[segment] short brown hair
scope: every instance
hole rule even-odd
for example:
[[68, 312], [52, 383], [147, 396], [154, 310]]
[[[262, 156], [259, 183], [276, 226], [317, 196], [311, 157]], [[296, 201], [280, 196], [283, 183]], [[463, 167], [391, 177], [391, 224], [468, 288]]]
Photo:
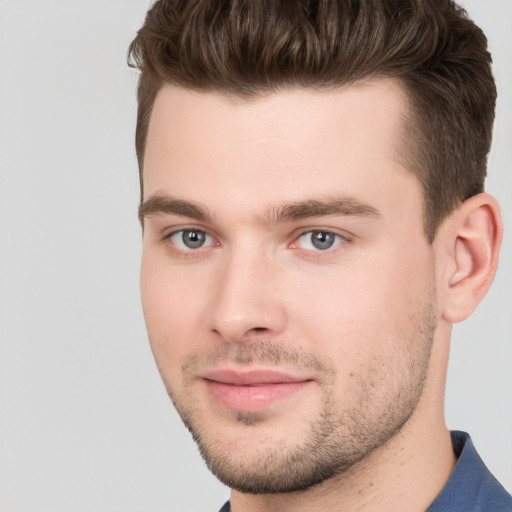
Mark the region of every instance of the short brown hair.
[[157, 0], [149, 10], [144, 23], [128, 50], [128, 64], [141, 70], [138, 88], [138, 109], [136, 145], [142, 187], [144, 152], [151, 111], [157, 92], [167, 83], [199, 91], [217, 91], [248, 98], [290, 87], [335, 88], [373, 77], [395, 78], [403, 85], [409, 98], [410, 111], [404, 132], [405, 161], [421, 182], [424, 190], [425, 235], [432, 241], [441, 222], [455, 207], [468, 198], [483, 191], [487, 157], [491, 142], [496, 98], [496, 89], [485, 35], [468, 17], [462, 8], [451, 0]]

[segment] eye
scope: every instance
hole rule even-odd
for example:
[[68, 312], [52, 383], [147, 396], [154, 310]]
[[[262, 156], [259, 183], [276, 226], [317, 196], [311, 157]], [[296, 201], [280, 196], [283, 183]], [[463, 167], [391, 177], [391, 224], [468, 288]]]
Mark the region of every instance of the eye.
[[214, 241], [213, 238], [201, 230], [191, 229], [184, 229], [171, 233], [168, 238], [179, 250], [186, 251], [191, 251], [212, 245]]
[[339, 245], [347, 239], [340, 235], [332, 232], [319, 230], [310, 231], [303, 234], [298, 238], [296, 244], [299, 248], [308, 250], [319, 251], [325, 251], [330, 249]]

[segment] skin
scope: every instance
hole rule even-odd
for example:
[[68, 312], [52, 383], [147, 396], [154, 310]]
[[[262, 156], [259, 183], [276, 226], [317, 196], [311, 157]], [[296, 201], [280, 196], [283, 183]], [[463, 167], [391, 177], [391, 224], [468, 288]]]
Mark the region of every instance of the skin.
[[[443, 414], [443, 397], [451, 324], [471, 314], [493, 278], [501, 233], [496, 203], [484, 194], [462, 205], [441, 228], [434, 244], [429, 244], [423, 231], [422, 190], [416, 177], [404, 166], [398, 143], [408, 100], [397, 82], [378, 80], [333, 91], [286, 90], [249, 101], [166, 86], [157, 95], [149, 128], [144, 167], [144, 244], [141, 277], [143, 306], [152, 350], [168, 392], [214, 473], [234, 489], [230, 501], [235, 512], [258, 510], [426, 510], [446, 483], [455, 463]], [[224, 403], [211, 377], [219, 370], [245, 375], [250, 371], [279, 371], [299, 382], [289, 395], [268, 399], [245, 386], [240, 402]], [[312, 243], [311, 232], [332, 234], [333, 246], [320, 250]], [[204, 244], [193, 248], [183, 243], [182, 233], [204, 236]]]

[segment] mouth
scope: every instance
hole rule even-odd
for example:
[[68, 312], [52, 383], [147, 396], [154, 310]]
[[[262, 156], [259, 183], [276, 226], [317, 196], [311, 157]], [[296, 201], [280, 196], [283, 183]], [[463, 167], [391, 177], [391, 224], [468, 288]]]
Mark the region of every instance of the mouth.
[[256, 412], [265, 410], [271, 406], [300, 393], [306, 387], [313, 383], [312, 379], [296, 376], [275, 370], [258, 370], [240, 371], [228, 369], [218, 369], [206, 373], [201, 376], [211, 397], [218, 403], [232, 410], [247, 412]]

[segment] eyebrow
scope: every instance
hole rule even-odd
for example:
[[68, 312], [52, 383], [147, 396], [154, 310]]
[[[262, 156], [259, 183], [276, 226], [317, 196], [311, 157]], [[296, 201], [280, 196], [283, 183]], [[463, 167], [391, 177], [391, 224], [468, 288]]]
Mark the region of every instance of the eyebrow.
[[159, 194], [155, 194], [142, 203], [139, 208], [138, 213], [139, 221], [143, 224], [145, 218], [155, 215], [161, 214], [185, 216], [203, 222], [208, 222], [213, 219], [206, 209], [192, 202], [178, 199], [165, 195]]
[[[291, 222], [308, 218], [334, 215], [360, 217], [380, 217], [380, 212], [375, 208], [352, 197], [328, 197], [324, 198], [286, 203], [270, 209], [263, 218], [264, 224], [274, 224]], [[211, 222], [213, 218], [207, 209], [193, 202], [174, 198], [170, 196], [157, 193], [148, 198], [139, 208], [139, 220], [143, 224], [144, 218], [160, 214], [177, 215], [187, 217], [204, 222]]]
[[375, 208], [355, 198], [349, 197], [326, 197], [328, 198], [314, 199], [284, 204], [271, 211], [267, 214], [267, 222], [273, 224], [273, 223], [290, 222], [312, 217], [317, 217], [334, 215], [341, 216], [366, 217], [380, 217], [380, 212]]

